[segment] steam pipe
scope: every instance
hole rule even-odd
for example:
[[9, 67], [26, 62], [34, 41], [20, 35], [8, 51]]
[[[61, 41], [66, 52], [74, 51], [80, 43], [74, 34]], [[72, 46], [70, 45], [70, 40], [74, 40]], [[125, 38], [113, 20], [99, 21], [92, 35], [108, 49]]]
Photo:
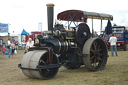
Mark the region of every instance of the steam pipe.
[[48, 31], [52, 31], [53, 34], [53, 18], [54, 14], [53, 16], [54, 10], [54, 4], [48, 4], [46, 5], [47, 7], [47, 13], [48, 25]]

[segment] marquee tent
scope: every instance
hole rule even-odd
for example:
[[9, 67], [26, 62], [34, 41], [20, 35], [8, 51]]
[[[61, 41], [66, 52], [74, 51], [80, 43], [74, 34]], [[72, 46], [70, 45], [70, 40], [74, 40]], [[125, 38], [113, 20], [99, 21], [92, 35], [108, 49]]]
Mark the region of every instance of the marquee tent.
[[21, 35], [28, 35], [30, 34], [23, 29]]

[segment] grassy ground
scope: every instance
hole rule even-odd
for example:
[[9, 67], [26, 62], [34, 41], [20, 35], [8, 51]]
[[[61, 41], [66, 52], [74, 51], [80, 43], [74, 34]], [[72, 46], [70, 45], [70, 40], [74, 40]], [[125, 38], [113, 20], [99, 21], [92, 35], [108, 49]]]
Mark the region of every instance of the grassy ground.
[[109, 56], [107, 64], [105, 69], [101, 71], [93, 72], [88, 71], [83, 65], [81, 68], [74, 70], [69, 70], [63, 67], [60, 68], [58, 73], [56, 77], [55, 78], [50, 80], [46, 80], [34, 79], [28, 78], [25, 76], [24, 75], [21, 70], [17, 67], [19, 63], [20, 63], [22, 58], [24, 54], [24, 51], [22, 50], [18, 50], [18, 53], [15, 57], [14, 55], [14, 59], [8, 59], [8, 56], [1, 53], [0, 54], [0, 85], [128, 85], [128, 51], [124, 51], [118, 50], [118, 55], [120, 56], [116, 57], [117, 56], [112, 57], [109, 50]]

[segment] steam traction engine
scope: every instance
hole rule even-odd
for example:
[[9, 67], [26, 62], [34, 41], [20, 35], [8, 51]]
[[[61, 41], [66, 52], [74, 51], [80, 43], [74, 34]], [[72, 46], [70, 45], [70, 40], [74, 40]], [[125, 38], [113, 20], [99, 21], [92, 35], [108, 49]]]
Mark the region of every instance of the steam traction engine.
[[113, 18], [109, 16], [105, 16], [102, 13], [102, 15], [91, 12], [86, 12], [78, 10], [69, 10], [62, 12], [58, 14], [57, 19], [68, 21], [72, 22], [75, 24], [74, 22], [84, 22], [82, 23], [81, 23], [75, 27], [70, 27], [70, 24], [72, 24], [68, 22], [68, 29], [65, 29], [63, 25], [61, 24], [55, 24], [54, 29], [53, 26], [53, 9], [54, 5], [52, 4], [47, 4], [48, 18], [48, 31], [43, 32], [43, 35], [38, 35], [36, 39], [35, 37], [34, 43], [34, 47], [30, 48], [28, 53], [25, 54], [22, 60], [20, 65], [19, 63], [19, 66], [27, 77], [45, 79], [50, 79], [55, 77], [60, 67], [63, 66], [68, 69], [78, 69], [81, 65], [85, 65], [88, 70], [94, 71], [103, 70], [106, 65], [107, 60], [108, 56], [107, 48], [105, 43], [102, 39], [98, 38], [92, 38], [92, 36], [90, 32], [90, 30], [87, 24], [85, 23], [87, 18], [92, 18], [96, 19], [100, 16], [103, 20], [107, 19], [111, 20]]

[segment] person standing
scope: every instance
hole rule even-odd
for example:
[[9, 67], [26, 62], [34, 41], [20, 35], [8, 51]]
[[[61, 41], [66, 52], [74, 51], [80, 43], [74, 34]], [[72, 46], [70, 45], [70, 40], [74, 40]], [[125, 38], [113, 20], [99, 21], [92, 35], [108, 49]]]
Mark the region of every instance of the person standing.
[[0, 40], [0, 53], [2, 50], [2, 40]]
[[2, 48], [3, 53], [5, 53], [5, 43], [3, 43]]
[[26, 43], [24, 39], [21, 44], [22, 44], [22, 49], [25, 49]]
[[118, 56], [117, 52], [117, 48], [116, 45], [117, 39], [114, 35], [113, 33], [109, 40], [111, 48], [111, 53], [113, 57], [114, 55], [114, 53], [113, 52], [115, 48], [115, 55]]
[[15, 48], [15, 43], [14, 45], [13, 41], [11, 41], [11, 45], [12, 51], [12, 59], [14, 54]]
[[8, 47], [7, 45], [8, 49], [8, 58], [10, 58], [12, 54], [12, 50], [10, 38], [8, 40]]
[[15, 40], [13, 36], [11, 40], [14, 42], [12, 43], [15, 43]]
[[15, 47], [17, 51], [18, 49], [18, 41], [15, 41]]
[[9, 46], [11, 42], [10, 43], [11, 39], [12, 38], [8, 38], [7, 45], [8, 51], [10, 47], [11, 46]]

